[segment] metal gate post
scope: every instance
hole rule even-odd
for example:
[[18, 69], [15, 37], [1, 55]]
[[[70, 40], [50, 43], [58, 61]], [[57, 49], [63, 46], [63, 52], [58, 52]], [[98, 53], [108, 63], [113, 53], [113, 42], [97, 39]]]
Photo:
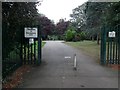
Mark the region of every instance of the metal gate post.
[[104, 29], [106, 29], [104, 25], [103, 28], [101, 30], [101, 54], [100, 59], [101, 59], [100, 63], [103, 65], [106, 64], [106, 30]]
[[41, 62], [41, 31], [39, 25], [38, 26], [38, 64], [42, 63]]
[[23, 42], [24, 30], [24, 26], [22, 26], [21, 35], [21, 44], [20, 49], [20, 53], [21, 65], [23, 65]]
[[118, 25], [118, 64], [120, 64], [120, 25]]
[[34, 64], [36, 64], [36, 42], [34, 38]]

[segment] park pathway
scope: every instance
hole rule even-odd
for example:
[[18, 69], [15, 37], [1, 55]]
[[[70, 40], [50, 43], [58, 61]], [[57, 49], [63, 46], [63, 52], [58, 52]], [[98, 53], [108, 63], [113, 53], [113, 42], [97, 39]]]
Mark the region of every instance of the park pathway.
[[[39, 66], [37, 66], [33, 67], [31, 71], [25, 75], [23, 84], [21, 84], [20, 88], [118, 88], [118, 72], [110, 68], [104, 67], [97, 63], [89, 56], [83, 54], [82, 51], [78, 50], [67, 45], [61, 42], [57, 41], [47, 41], [47, 43], [45, 45], [42, 50], [42, 64]], [[73, 57], [75, 53], [77, 57], [77, 71], [73, 70]]]

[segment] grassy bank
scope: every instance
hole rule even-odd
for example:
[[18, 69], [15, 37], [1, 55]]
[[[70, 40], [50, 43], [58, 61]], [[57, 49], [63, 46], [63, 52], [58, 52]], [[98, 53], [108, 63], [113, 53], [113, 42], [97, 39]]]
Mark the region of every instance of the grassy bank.
[[100, 45], [97, 45], [96, 41], [92, 42], [94, 41], [83, 41], [79, 42], [65, 42], [66, 44], [74, 47], [82, 51], [83, 53], [92, 57], [96, 59], [95, 60], [99, 61], [100, 55]]

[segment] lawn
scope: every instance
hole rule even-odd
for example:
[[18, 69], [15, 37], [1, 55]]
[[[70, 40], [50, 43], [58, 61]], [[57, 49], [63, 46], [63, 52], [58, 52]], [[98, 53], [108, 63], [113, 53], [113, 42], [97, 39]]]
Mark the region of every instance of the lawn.
[[83, 53], [92, 57], [96, 60], [99, 61], [100, 57], [100, 45], [98, 45], [96, 41], [81, 41], [79, 42], [65, 42], [65, 44], [72, 46], [82, 51]]

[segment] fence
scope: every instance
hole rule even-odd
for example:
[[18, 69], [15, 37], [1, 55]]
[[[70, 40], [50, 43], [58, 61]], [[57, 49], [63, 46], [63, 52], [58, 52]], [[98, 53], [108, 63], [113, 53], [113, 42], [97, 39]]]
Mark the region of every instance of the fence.
[[101, 64], [120, 64], [120, 25], [118, 25], [114, 27], [103, 27], [101, 31]]
[[[19, 67], [22, 65], [21, 59], [20, 56], [20, 48], [16, 46], [17, 47], [13, 48], [13, 50], [9, 53], [7, 57], [3, 57], [2, 64], [2, 75], [3, 79], [7, 78], [5, 77], [9, 75]], [[4, 52], [4, 47], [3, 50]]]
[[[27, 38], [24, 42], [23, 40], [22, 51], [22, 64], [38, 64], [39, 63], [38, 56], [38, 40], [37, 39], [33, 39], [33, 42], [31, 43], [29, 43], [29, 39]], [[25, 43], [26, 43], [26, 44], [25, 45]], [[40, 44], [40, 46], [41, 46], [41, 45]]]
[[[30, 38], [25, 38], [24, 33], [24, 26], [20, 33], [20, 37], [19, 42], [18, 41], [17, 43], [18, 39], [14, 39], [13, 43], [15, 44], [12, 47], [12, 49], [9, 49], [9, 45], [6, 45], [6, 44], [9, 39], [10, 41], [10, 38], [6, 39], [3, 38], [3, 47], [2, 52], [4, 53], [2, 57], [3, 58], [2, 63], [2, 74], [3, 80], [9, 75], [12, 73], [19, 67], [26, 64], [40, 64], [41, 62], [41, 32], [40, 32], [38, 27], [38, 31], [39, 33], [38, 38], [34, 38], [33, 41], [34, 39], [33, 43], [31, 43], [29, 42]], [[3, 35], [5, 34], [4, 32]], [[4, 43], [5, 41], [6, 43]], [[8, 52], [9, 50], [9, 54]]]

